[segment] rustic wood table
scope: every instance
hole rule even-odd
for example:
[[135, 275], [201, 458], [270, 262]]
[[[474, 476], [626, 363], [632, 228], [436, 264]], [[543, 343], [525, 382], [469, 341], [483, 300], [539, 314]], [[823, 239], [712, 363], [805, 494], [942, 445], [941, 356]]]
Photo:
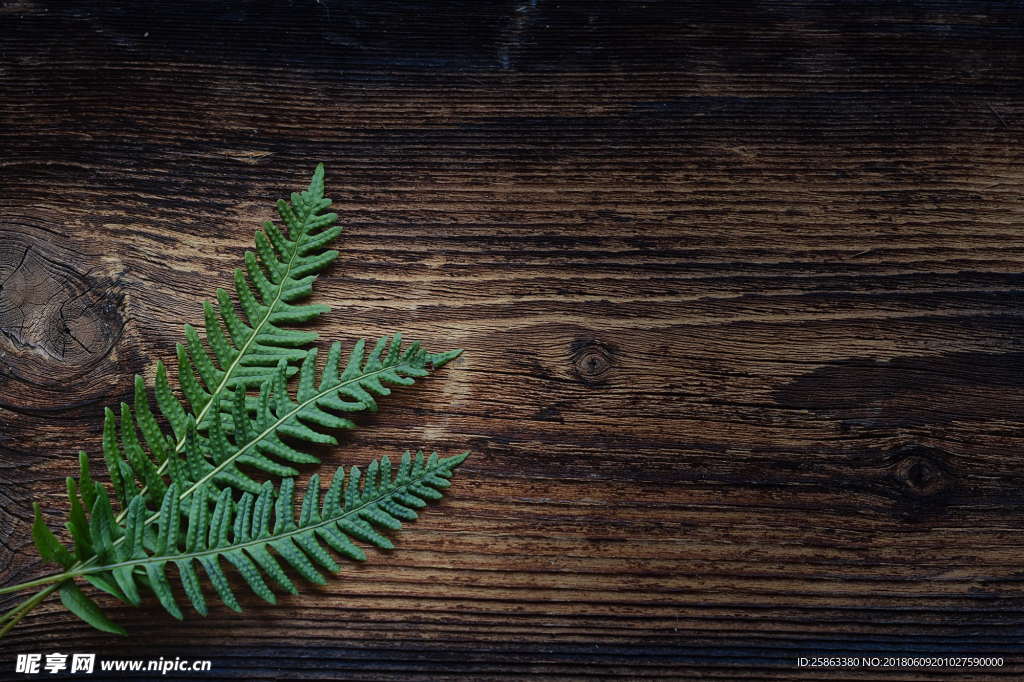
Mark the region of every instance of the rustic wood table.
[[[138, 610], [99, 598], [132, 638], [104, 636], [49, 601], [0, 643], [0, 679], [9, 679], [16, 652], [97, 652], [101, 658], [209, 658], [213, 671], [159, 679], [575, 679], [884, 680], [1019, 679], [1024, 675], [1024, 233], [1024, 10], [1020, 2], [618, 1], [422, 2], [314, 0], [152, 3], [0, 0], [0, 586], [47, 574], [30, 543], [31, 502], [37, 499], [55, 529], [65, 516], [64, 481], [84, 448], [98, 471], [101, 411], [129, 397], [134, 373], [151, 378], [158, 358], [172, 363], [183, 322], [202, 323], [200, 302], [225, 285], [275, 198], [302, 185], [319, 160], [346, 232], [316, 297], [334, 308], [317, 327], [324, 338], [347, 341], [397, 330], [434, 348], [464, 347], [467, 353], [436, 376], [393, 397], [327, 456], [327, 465], [355, 464], [420, 445], [448, 454], [471, 450], [447, 501], [394, 535], [399, 546], [272, 607], [248, 593], [240, 615], [218, 604], [207, 618], [175, 622], [151, 600]], [[915, 667], [801, 668], [799, 657], [1003, 656], [1005, 665], [974, 670]]]

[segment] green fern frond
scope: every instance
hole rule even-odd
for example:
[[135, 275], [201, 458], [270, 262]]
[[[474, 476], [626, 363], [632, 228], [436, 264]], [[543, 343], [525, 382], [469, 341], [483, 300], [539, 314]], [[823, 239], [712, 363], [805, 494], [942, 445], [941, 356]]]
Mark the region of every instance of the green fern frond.
[[[238, 310], [225, 289], [216, 290], [217, 306], [204, 301], [205, 337], [211, 352], [207, 352], [196, 329], [185, 324], [185, 344], [178, 344], [179, 381], [185, 398], [184, 407], [175, 396], [163, 361], [157, 363], [155, 386], [156, 411], [152, 407], [142, 378], [136, 375], [133, 407], [121, 404], [120, 416], [107, 409], [104, 426], [104, 456], [119, 500], [130, 496], [129, 482], [136, 479], [153, 491], [162, 489], [159, 479], [167, 470], [170, 455], [183, 449], [192, 421], [203, 431], [213, 420], [215, 404], [230, 405], [235, 395], [271, 380], [283, 360], [289, 377], [298, 371], [297, 365], [307, 356], [305, 348], [319, 337], [314, 331], [289, 329], [284, 326], [305, 323], [330, 309], [324, 305], [299, 305], [295, 302], [310, 295], [317, 274], [335, 259], [339, 252], [325, 249], [342, 231], [335, 214], [322, 212], [332, 204], [324, 195], [324, 168], [319, 164], [306, 191], [292, 194], [290, 202], [279, 200], [276, 205], [285, 229], [269, 221], [255, 235], [256, 251], [245, 252], [245, 269], [235, 269], [234, 279]], [[157, 413], [171, 426], [172, 434], [165, 434], [158, 424]], [[143, 443], [152, 456], [145, 455]], [[136, 436], [136, 426], [143, 439]]]
[[185, 326], [185, 343], [177, 346], [182, 402], [176, 396], [165, 366], [158, 362], [152, 401], [142, 378], [136, 375], [133, 401], [105, 411], [102, 447], [112, 489], [93, 479], [87, 454], [79, 453], [79, 479], [67, 478], [69, 551], [47, 527], [36, 504], [32, 535], [41, 556], [65, 571], [0, 590], [0, 595], [37, 586], [45, 588], [0, 617], [0, 637], [55, 590], [68, 609], [100, 630], [123, 633], [75, 583], [79, 578], [125, 602], [139, 603], [142, 588], [154, 592], [167, 610], [180, 618], [164, 569], [171, 562], [177, 567], [182, 588], [196, 610], [205, 614], [205, 603], [195, 566], [197, 561], [224, 603], [238, 607], [218, 561], [222, 558], [233, 564], [252, 590], [270, 602], [276, 598], [265, 582], [268, 577], [290, 592], [295, 590], [274, 556], [284, 560], [309, 582], [323, 581], [314, 564], [333, 571], [338, 567], [321, 542], [350, 559], [363, 558], [352, 538], [387, 548], [391, 541], [377, 531], [416, 518], [416, 510], [437, 497], [464, 455], [445, 459], [405, 456], [394, 478], [387, 457], [371, 463], [361, 484], [359, 468], [337, 472], [319, 507], [319, 480], [314, 474], [296, 522], [292, 511], [295, 465], [318, 463], [309, 446], [336, 443], [334, 432], [355, 427], [352, 415], [377, 409], [377, 399], [390, 393], [392, 386], [408, 385], [458, 356], [461, 350], [430, 354], [416, 343], [403, 345], [400, 334], [380, 338], [368, 353], [362, 339], [344, 357], [340, 343], [332, 344], [319, 371], [313, 331], [286, 328], [316, 318], [327, 306], [296, 303], [309, 294], [316, 275], [338, 255], [324, 249], [341, 232], [323, 194], [323, 166], [318, 166], [307, 190], [277, 204], [285, 229], [268, 222], [256, 235], [256, 251], [245, 253], [245, 269], [234, 272], [238, 310], [225, 290], [217, 290], [217, 306], [204, 303], [205, 340], [193, 326]]
[[[110, 498], [99, 488], [86, 524], [88, 545], [93, 548], [90, 565], [68, 571], [66, 578], [81, 577], [123, 601], [138, 606], [145, 590], [152, 592], [172, 616], [183, 618], [166, 569], [173, 564], [183, 593], [196, 611], [205, 616], [208, 610], [197, 567], [201, 568], [220, 600], [235, 611], [241, 609], [219, 560], [228, 561], [254, 593], [272, 604], [277, 598], [270, 584], [294, 595], [299, 590], [281, 567], [282, 560], [307, 582], [325, 584], [321, 569], [334, 574], [341, 568], [329, 549], [346, 559], [361, 561], [367, 557], [353, 539], [383, 549], [393, 549], [392, 541], [380, 530], [394, 530], [417, 518], [419, 510], [442, 497], [456, 468], [469, 454], [440, 458], [435, 453], [426, 458], [421, 450], [414, 456], [406, 452], [395, 472], [388, 457], [372, 461], [363, 475], [358, 467], [338, 468], [325, 492], [321, 490], [319, 476], [312, 475], [300, 505], [294, 499], [294, 478], [283, 479], [277, 491], [269, 481], [234, 501], [228, 488], [211, 497], [203, 484], [190, 498], [173, 483], [164, 493], [156, 525], [141, 493], [129, 502], [123, 524], [112, 523]], [[38, 514], [34, 529], [41, 552], [49, 559], [70, 569], [72, 559], [42, 522]], [[86, 608], [89, 598], [78, 591], [74, 611], [93, 624], [109, 624], [94, 604]]]
[[[158, 362], [156, 401], [160, 410], [170, 423], [179, 442], [185, 437], [186, 415], [191, 413], [202, 430], [210, 422], [212, 401], [219, 395], [227, 405], [234, 391], [258, 387], [272, 377], [279, 362], [283, 360], [289, 365], [289, 376], [297, 371], [296, 366], [306, 357], [303, 349], [317, 339], [317, 334], [309, 330], [289, 329], [285, 326], [305, 323], [330, 310], [325, 304], [297, 305], [297, 301], [310, 295], [317, 274], [338, 257], [338, 251], [324, 250], [343, 230], [334, 224], [337, 214], [322, 212], [331, 205], [331, 200], [324, 197], [324, 169], [319, 164], [306, 191], [292, 194], [290, 202], [279, 200], [276, 207], [286, 230], [269, 221], [255, 235], [256, 251], [244, 252], [245, 268], [233, 271], [238, 308], [224, 289], [216, 290], [217, 306], [204, 302], [204, 331], [210, 350], [205, 349], [198, 333], [190, 324], [185, 326], [186, 343], [177, 345], [179, 380], [187, 402], [183, 408], [171, 392], [165, 367]], [[148, 401], [136, 395], [136, 404]]]
[[[324, 197], [323, 164], [316, 168], [308, 189], [276, 204], [286, 230], [268, 221], [256, 235], [256, 252], [245, 252], [246, 269], [234, 273], [241, 316], [224, 289], [217, 290], [218, 307], [204, 302], [206, 348], [195, 328], [185, 325], [186, 343], [176, 346], [184, 405], [175, 395], [163, 362], [157, 363], [153, 408], [143, 379], [136, 375], [132, 405], [121, 403], [119, 412], [106, 409], [103, 432], [103, 454], [122, 520], [129, 500], [140, 490], [155, 509], [169, 484], [176, 483], [182, 491], [195, 487], [199, 481], [209, 481], [215, 493], [221, 484], [252, 492], [260, 486], [238, 468], [240, 464], [280, 477], [297, 475], [287, 463], [316, 463], [318, 459], [287, 444], [281, 437], [308, 443], [336, 443], [334, 438], [308, 426], [335, 429], [353, 428], [355, 423], [327, 411], [376, 411], [375, 397], [390, 394], [385, 384], [406, 385], [457, 356], [460, 351], [429, 355], [414, 344], [403, 352], [400, 335], [382, 338], [364, 362], [364, 341], [356, 343], [339, 378], [340, 345], [331, 346], [324, 376], [315, 398], [309, 403], [316, 351], [302, 348], [318, 338], [313, 331], [286, 329], [281, 325], [307, 322], [328, 309], [325, 305], [298, 305], [294, 302], [309, 295], [318, 272], [337, 257], [337, 252], [323, 250], [341, 231], [334, 213], [322, 213], [332, 202]], [[301, 369], [303, 373], [300, 390], [301, 409], [293, 410], [284, 384]], [[170, 425], [170, 434], [160, 427], [158, 414]], [[258, 396], [247, 393], [250, 388], [259, 388]]]
[[[316, 341], [317, 333], [283, 328], [282, 324], [308, 321], [329, 309], [323, 305], [294, 305], [294, 301], [309, 295], [317, 273], [337, 257], [337, 251], [324, 251], [324, 247], [341, 233], [336, 214], [322, 212], [332, 203], [323, 196], [323, 164], [318, 165], [307, 190], [292, 194], [290, 203], [278, 200], [278, 213], [288, 229], [282, 230], [269, 220], [256, 235], [256, 252], [245, 252], [246, 269], [234, 271], [235, 288], [242, 313], [241, 317], [226, 290], [217, 289], [218, 307], [204, 301], [205, 334], [213, 356], [206, 351], [195, 328], [185, 324], [186, 345], [178, 344], [179, 379], [186, 401], [185, 408], [174, 395], [163, 361], [157, 363], [155, 390], [157, 411], [171, 426], [173, 437], [164, 433], [159, 426], [140, 375], [135, 377], [134, 409], [122, 403], [119, 417], [108, 408], [105, 413], [103, 448], [108, 470], [119, 500], [130, 495], [125, 482], [137, 478], [153, 491], [162, 489], [160, 478], [167, 469], [170, 455], [183, 449], [190, 419], [204, 429], [208, 426], [216, 399], [229, 398], [273, 377], [279, 362], [285, 361], [290, 376], [307, 353], [301, 347]], [[152, 461], [141, 448], [144, 442], [152, 456]], [[136, 435], [136, 426], [143, 436], [141, 442]], [[122, 444], [117, 443], [120, 429]]]

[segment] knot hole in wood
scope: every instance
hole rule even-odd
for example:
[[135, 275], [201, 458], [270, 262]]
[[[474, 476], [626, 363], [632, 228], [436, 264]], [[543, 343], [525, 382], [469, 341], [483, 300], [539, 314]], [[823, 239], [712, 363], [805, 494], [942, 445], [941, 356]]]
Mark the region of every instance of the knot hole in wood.
[[618, 350], [614, 345], [592, 338], [574, 339], [570, 344], [570, 351], [571, 373], [586, 385], [598, 385], [606, 381], [616, 361]]
[[944, 465], [946, 453], [936, 448], [919, 445], [909, 445], [901, 448], [894, 452], [894, 476], [908, 495], [918, 498], [930, 498], [939, 495], [952, 486], [951, 478]]
[[57, 382], [108, 355], [120, 334], [123, 324], [117, 297], [110, 282], [80, 271], [83, 255], [70, 253], [46, 240], [0, 228], [0, 352], [5, 372], [36, 383]]

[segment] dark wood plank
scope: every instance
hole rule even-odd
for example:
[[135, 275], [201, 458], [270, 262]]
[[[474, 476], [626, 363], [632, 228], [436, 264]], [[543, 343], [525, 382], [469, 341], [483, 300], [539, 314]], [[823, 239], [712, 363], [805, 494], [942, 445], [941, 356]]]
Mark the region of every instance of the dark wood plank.
[[[43, 575], [29, 537], [31, 500], [40, 500], [54, 528], [63, 520], [62, 486], [80, 447], [98, 459], [101, 409], [127, 397], [133, 376], [171, 358], [183, 322], [201, 322], [200, 301], [225, 285], [275, 198], [299, 186], [320, 159], [347, 231], [316, 296], [334, 308], [317, 329], [344, 342], [397, 330], [434, 348], [465, 347], [467, 353], [439, 376], [394, 397], [328, 457], [327, 465], [355, 463], [420, 445], [448, 453], [472, 449], [448, 501], [399, 533], [399, 548], [274, 608], [246, 597], [244, 615], [216, 607], [207, 619], [177, 624], [155, 607], [109, 609], [135, 636], [121, 641], [94, 632], [49, 602], [3, 642], [0, 670], [20, 651], [95, 651], [106, 657], [212, 658], [211, 679], [806, 679], [863, 680], [1018, 679], [1024, 672], [1021, 528], [1024, 524], [1022, 284], [1022, 11], [1019, 3], [644, 2], [351, 2], [127, 4], [20, 0], [0, 8], [0, 585]], [[1006, 667], [975, 672], [917, 669], [801, 670], [795, 659], [815, 655], [1002, 655]]]

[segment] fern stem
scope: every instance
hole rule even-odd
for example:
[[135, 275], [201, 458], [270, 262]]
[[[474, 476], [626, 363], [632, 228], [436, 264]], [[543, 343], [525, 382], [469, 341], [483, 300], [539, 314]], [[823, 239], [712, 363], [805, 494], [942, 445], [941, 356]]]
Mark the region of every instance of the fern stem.
[[[75, 566], [73, 566], [66, 571], [49, 575], [30, 581], [16, 585], [0, 588], [0, 594], [8, 594], [39, 586], [47, 585], [54, 582], [59, 582], [65, 579], [73, 577], [76, 575], [81, 575], [81, 573], [73, 573]], [[0, 621], [10, 613], [10, 611], [2, 617], [0, 617]], [[84, 562], [80, 562], [82, 566], [85, 566]]]
[[[41, 590], [35, 595], [25, 600], [20, 604], [4, 614], [0, 621], [3, 624], [0, 628], [0, 638], [4, 637], [21, 619], [50, 595], [60, 587], [60, 581]], [[28, 583], [15, 587], [24, 588]]]

